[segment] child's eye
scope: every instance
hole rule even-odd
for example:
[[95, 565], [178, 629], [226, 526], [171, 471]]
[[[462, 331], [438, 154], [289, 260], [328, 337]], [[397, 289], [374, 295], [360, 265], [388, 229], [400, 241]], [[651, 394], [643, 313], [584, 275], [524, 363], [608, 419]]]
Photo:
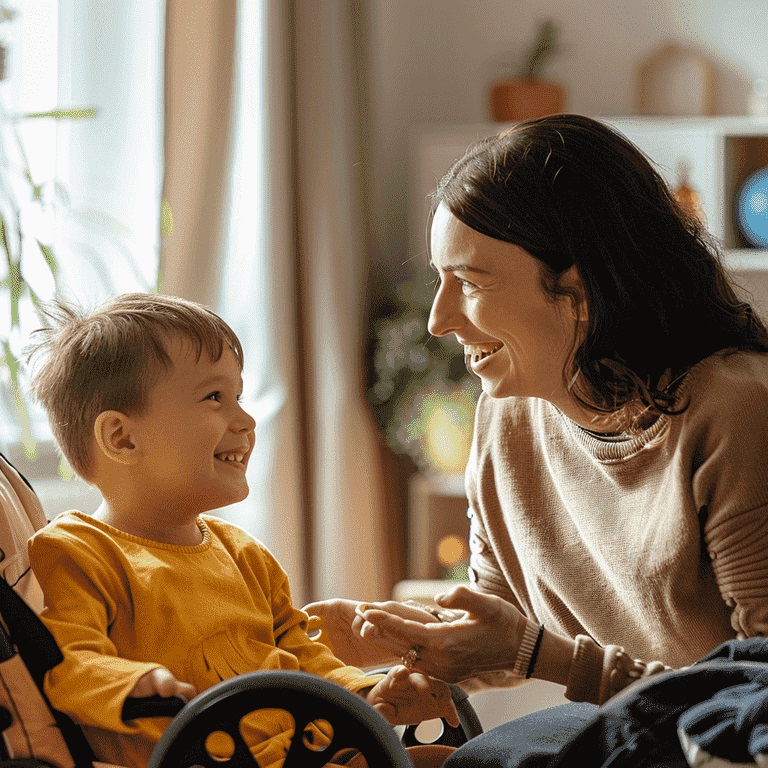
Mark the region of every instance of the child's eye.
[[236, 399], [238, 403], [242, 403], [243, 401], [243, 396], [242, 394], [238, 394], [236, 397]]

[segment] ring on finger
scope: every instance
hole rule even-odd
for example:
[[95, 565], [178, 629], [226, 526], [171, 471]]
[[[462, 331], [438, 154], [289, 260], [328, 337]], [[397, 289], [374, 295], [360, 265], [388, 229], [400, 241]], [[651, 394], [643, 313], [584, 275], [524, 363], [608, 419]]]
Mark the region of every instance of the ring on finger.
[[409, 669], [413, 669], [415, 663], [419, 660], [418, 653], [416, 647], [411, 647], [401, 658], [402, 665]]

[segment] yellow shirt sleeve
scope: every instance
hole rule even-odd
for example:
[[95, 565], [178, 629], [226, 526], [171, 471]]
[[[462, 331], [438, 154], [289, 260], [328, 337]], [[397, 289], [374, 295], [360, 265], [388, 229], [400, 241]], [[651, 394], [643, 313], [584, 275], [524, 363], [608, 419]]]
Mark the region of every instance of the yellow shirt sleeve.
[[263, 552], [270, 575], [271, 598], [273, 614], [275, 645], [297, 657], [301, 671], [313, 673], [338, 683], [354, 693], [375, 685], [384, 675], [367, 675], [358, 668], [347, 665], [336, 657], [326, 645], [309, 637], [307, 633], [309, 618], [305, 612], [294, 607], [291, 599], [289, 583], [287, 576], [275, 558], [264, 547]]
[[115, 646], [107, 634], [116, 605], [115, 596], [124, 591], [117, 576], [109, 571], [83, 541], [77, 542], [77, 559], [71, 557], [70, 546], [74, 543], [66, 537], [43, 529], [30, 540], [29, 549], [31, 564], [46, 597], [46, 607], [41, 615], [42, 620], [54, 636], [64, 656], [64, 660], [44, 677], [45, 691], [54, 707], [67, 713], [81, 723], [124, 733], [136, 733], [136, 726], [124, 723], [121, 716], [124, 701], [142, 676], [161, 664], [134, 661], [118, 657]]

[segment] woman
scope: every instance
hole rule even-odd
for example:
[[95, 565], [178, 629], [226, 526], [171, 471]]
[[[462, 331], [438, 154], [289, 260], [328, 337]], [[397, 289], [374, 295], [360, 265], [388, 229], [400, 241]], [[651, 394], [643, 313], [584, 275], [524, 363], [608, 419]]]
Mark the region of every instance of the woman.
[[[737, 296], [704, 229], [682, 211], [662, 179], [640, 151], [613, 129], [584, 116], [558, 115], [522, 123], [470, 147], [445, 176], [434, 195], [429, 252], [440, 281], [428, 325], [434, 335], [453, 334], [464, 347], [468, 367], [483, 382], [466, 480], [471, 520], [471, 590], [461, 587], [436, 600], [449, 613], [445, 622], [414, 608], [334, 602], [315, 609], [339, 644], [349, 622], [369, 643], [367, 650], [354, 641], [348, 652], [402, 656], [423, 671], [466, 686], [516, 684], [531, 676], [561, 683], [569, 700], [599, 705], [637, 678], [693, 662], [727, 639], [764, 634], [768, 627], [768, 331], [751, 307]], [[513, 741], [505, 728], [477, 739], [489, 745]], [[577, 721], [588, 709], [571, 710]], [[448, 765], [460, 765], [461, 749]]]

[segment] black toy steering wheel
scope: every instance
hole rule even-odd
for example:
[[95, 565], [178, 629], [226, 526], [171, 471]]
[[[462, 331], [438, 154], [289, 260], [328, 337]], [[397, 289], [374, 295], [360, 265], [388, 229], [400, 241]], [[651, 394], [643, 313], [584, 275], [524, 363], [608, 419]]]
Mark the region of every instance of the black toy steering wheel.
[[[187, 704], [172, 721], [156, 746], [147, 768], [256, 768], [258, 764], [240, 733], [239, 724], [244, 716], [258, 709], [283, 709], [294, 718], [295, 728], [283, 768], [318, 768], [325, 765], [343, 748], [353, 748], [362, 753], [370, 768], [412, 768], [412, 762], [391, 725], [359, 696], [326, 679], [306, 673], [293, 671], [258, 671], [237, 676], [212, 686]], [[304, 734], [309, 723], [321, 719], [330, 724], [332, 731], [329, 744], [320, 751], [305, 743]], [[210, 755], [206, 745], [209, 734], [223, 731], [232, 746], [231, 756]]]

